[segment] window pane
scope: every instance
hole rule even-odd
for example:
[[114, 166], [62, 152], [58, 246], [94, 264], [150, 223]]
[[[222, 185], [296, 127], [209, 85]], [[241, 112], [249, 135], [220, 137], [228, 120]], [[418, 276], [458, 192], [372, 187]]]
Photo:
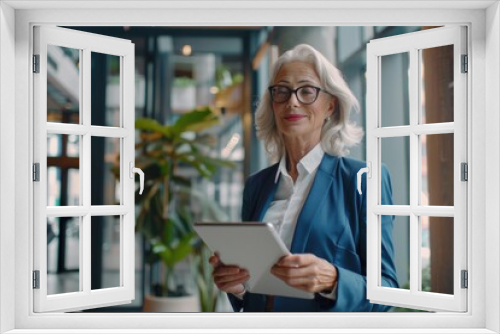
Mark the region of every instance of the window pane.
[[440, 134], [438, 135], [424, 135], [420, 136], [421, 148], [421, 178], [422, 183], [421, 192], [421, 205], [454, 206], [454, 134]]
[[79, 168], [80, 161], [79, 154], [80, 136], [75, 135], [47, 134], [47, 206], [56, 206], [80, 205], [80, 177]]
[[409, 125], [409, 86], [408, 82], [409, 72], [409, 52], [388, 55], [381, 57], [381, 87], [380, 91], [381, 113], [381, 123], [382, 127]]
[[421, 266], [422, 270], [421, 287], [421, 291], [433, 292], [447, 294], [453, 294], [454, 274], [453, 276], [454, 266], [454, 254], [453, 250], [454, 244], [454, 219], [451, 217], [434, 217], [420, 216], [421, 230]]
[[91, 53], [92, 79], [92, 91], [91, 95], [92, 101], [92, 110], [91, 125], [106, 126], [120, 127], [120, 103], [121, 99], [120, 80], [120, 57], [117, 56], [93, 52]]
[[80, 136], [74, 135], [69, 135], [67, 136], [66, 147], [66, 152], [67, 156], [72, 157], [77, 157], [79, 156], [80, 148], [79, 149]]
[[421, 68], [421, 124], [425, 124], [445, 122], [454, 122], [454, 71], [453, 44], [447, 46], [443, 46], [421, 50], [420, 54]]
[[120, 281], [120, 243], [121, 231], [120, 216], [93, 216], [91, 219], [91, 231], [92, 239], [91, 243], [92, 273], [91, 289], [101, 289], [121, 286]]
[[409, 205], [409, 137], [391, 137], [389, 138], [381, 138], [381, 162], [386, 165], [390, 173], [392, 182], [392, 194], [394, 205]]
[[91, 189], [92, 194], [91, 199], [91, 205], [120, 205], [120, 188], [119, 184], [120, 176], [120, 138], [95, 137], [91, 137]]
[[48, 166], [47, 171], [47, 206], [57, 206], [61, 205], [61, 172], [60, 168], [52, 167]]
[[[398, 281], [400, 289], [410, 290], [410, 216], [381, 216], [383, 224], [389, 223], [394, 217], [392, 234], [393, 252], [393, 258], [395, 265]], [[384, 245], [382, 245], [382, 250], [384, 250]]]
[[79, 157], [79, 150], [80, 136], [76, 135], [72, 135], [58, 134], [49, 133], [47, 136], [47, 157], [62, 157], [60, 156]]
[[80, 92], [80, 73], [79, 69], [80, 57], [80, 50], [52, 45], [47, 45], [47, 122], [53, 122], [79, 124], [80, 122], [79, 110]]
[[79, 273], [80, 267], [80, 217], [48, 217], [47, 223], [47, 294], [56, 294], [81, 291], [80, 286], [80, 277]]
[[79, 185], [80, 181], [79, 176], [80, 174], [78, 169], [69, 169], [68, 172], [68, 185], [67, 198], [67, 202], [69, 206], [73, 206], [80, 205], [79, 201], [80, 195], [79, 189], [80, 189]]

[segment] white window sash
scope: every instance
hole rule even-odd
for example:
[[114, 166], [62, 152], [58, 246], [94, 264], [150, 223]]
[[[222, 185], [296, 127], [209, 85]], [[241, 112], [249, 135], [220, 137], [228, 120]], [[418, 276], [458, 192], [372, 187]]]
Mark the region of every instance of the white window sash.
[[[135, 292], [134, 279], [134, 231], [135, 223], [134, 200], [135, 183], [129, 176], [129, 163], [135, 160], [134, 137], [134, 46], [130, 41], [56, 27], [40, 26], [35, 28], [34, 37], [34, 54], [40, 54], [40, 73], [33, 74], [34, 90], [34, 162], [40, 164], [40, 181], [34, 184], [34, 263], [33, 270], [39, 270], [40, 276], [39, 289], [34, 289], [34, 312], [71, 311], [127, 303], [134, 299]], [[55, 45], [80, 50], [79, 107], [81, 117], [80, 124], [47, 123], [47, 45]], [[46, 225], [47, 217], [79, 217], [79, 276], [80, 287], [78, 292], [47, 295], [47, 242]], [[47, 144], [47, 133], [72, 134], [80, 136], [80, 167], [80, 206], [47, 207]], [[92, 126], [90, 101], [91, 81], [90, 64], [91, 52], [120, 56], [120, 105], [121, 123], [119, 127]], [[114, 288], [91, 290], [91, 217], [120, 215], [120, 285]], [[121, 205], [92, 206], [90, 194], [91, 162], [91, 136], [120, 138], [120, 165]]]
[[[467, 54], [465, 41], [466, 27], [450, 26], [370, 41], [367, 47], [367, 161], [372, 163], [372, 178], [367, 178], [367, 222], [368, 226], [367, 295], [370, 300], [375, 303], [434, 311], [454, 311], [465, 312], [467, 308], [467, 290], [461, 288], [461, 270], [467, 270], [466, 220], [467, 216], [467, 183], [460, 180], [460, 162], [467, 162], [466, 119], [467, 93], [467, 76], [461, 72], [461, 54]], [[419, 125], [419, 79], [420, 75], [418, 50], [454, 44], [454, 122]], [[453, 217], [454, 223], [454, 247], [454, 295], [449, 295], [420, 291], [421, 279], [420, 247], [421, 243], [418, 218], [423, 215]], [[418, 202], [421, 184], [419, 135], [454, 133], [454, 207], [421, 206]], [[381, 246], [380, 215], [410, 215], [410, 290], [390, 288], [380, 286], [381, 268]], [[410, 57], [409, 86], [410, 122], [409, 126], [381, 127], [380, 75], [380, 56], [408, 52]], [[380, 205], [381, 191], [381, 170], [380, 142], [383, 137], [410, 136], [410, 205]]]

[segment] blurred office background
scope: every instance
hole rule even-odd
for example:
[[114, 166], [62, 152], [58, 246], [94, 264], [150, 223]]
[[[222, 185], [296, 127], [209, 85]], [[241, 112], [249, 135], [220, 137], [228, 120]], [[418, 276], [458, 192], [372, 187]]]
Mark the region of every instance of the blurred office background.
[[[239, 221], [244, 180], [251, 174], [269, 165], [263, 145], [257, 140], [253, 121], [257, 102], [267, 88], [271, 65], [282, 52], [300, 43], [310, 44], [319, 50], [340, 69], [360, 103], [361, 112], [352, 114], [352, 119], [364, 128], [366, 115], [366, 46], [369, 40], [422, 30], [422, 27], [357, 27], [282, 27], [68, 27], [79, 30], [131, 40], [135, 45], [135, 118], [152, 118], [163, 124], [171, 124], [182, 115], [196, 107], [209, 106], [220, 116], [221, 123], [209, 130], [217, 139], [212, 155], [234, 161], [235, 168], [221, 169], [212, 179], [205, 179], [188, 169], [184, 172], [202, 194], [215, 200], [228, 221]], [[78, 101], [79, 51], [55, 46], [48, 49], [48, 121], [79, 123]], [[71, 286], [78, 277], [79, 269], [78, 222], [66, 217], [48, 220], [49, 294], [76, 291]], [[78, 202], [79, 137], [68, 135], [48, 135], [48, 205], [71, 205]], [[423, 272], [422, 290], [448, 293], [453, 281], [442, 266], [450, 258], [448, 234], [453, 222], [432, 223], [432, 219], [422, 219], [421, 224], [421, 257]], [[119, 121], [120, 60], [116, 57], [94, 53], [92, 60], [92, 120], [95, 125], [112, 126]], [[98, 289], [119, 285], [119, 219], [108, 218], [104, 221], [92, 220], [92, 289]], [[385, 101], [382, 126], [409, 125], [408, 84], [409, 58], [403, 53], [382, 59], [382, 96]], [[100, 176], [92, 179], [92, 205], [114, 204], [118, 195], [116, 180], [110, 170], [120, 150], [120, 142], [103, 138], [92, 141], [92, 169]], [[382, 140], [382, 159], [392, 174], [395, 204], [409, 204], [409, 138], [392, 138]], [[142, 312], [144, 296], [150, 295], [158, 269], [148, 263], [146, 256], [149, 245], [141, 233], [136, 233], [136, 297], [132, 304], [96, 309], [90, 312]], [[437, 163], [431, 163], [427, 155], [429, 139], [422, 138], [422, 204], [429, 203], [429, 178], [433, 177], [438, 182], [450, 159], [449, 140], [445, 136], [433, 146], [439, 146]], [[409, 289], [409, 217], [396, 217], [393, 236], [398, 277], [402, 289]], [[195, 276], [189, 264], [181, 263], [177, 268], [183, 275], [188, 290], [196, 295]], [[365, 160], [366, 146], [364, 141], [350, 152], [352, 157]], [[434, 98], [443, 110], [450, 109], [448, 97], [427, 95], [427, 100]], [[428, 80], [444, 81], [443, 85], [453, 85], [453, 77], [447, 77], [447, 64], [442, 74]], [[231, 311], [226, 297], [221, 294], [216, 311]], [[440, 62], [427, 60], [425, 67], [449, 61], [450, 57], [441, 51]], [[438, 224], [447, 228], [431, 233], [430, 224]], [[430, 205], [453, 205], [453, 196], [450, 203], [436, 202]]]

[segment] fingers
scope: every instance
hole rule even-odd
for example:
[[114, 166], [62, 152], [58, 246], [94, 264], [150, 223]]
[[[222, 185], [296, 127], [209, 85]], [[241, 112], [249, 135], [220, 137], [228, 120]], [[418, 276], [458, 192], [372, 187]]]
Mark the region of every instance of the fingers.
[[238, 293], [243, 292], [244, 288], [243, 284], [250, 278], [248, 271], [235, 266], [226, 266], [222, 265], [214, 270], [213, 274], [213, 278], [216, 285], [219, 289], [225, 292], [230, 293]]
[[215, 255], [211, 255], [208, 260], [210, 265], [212, 265], [213, 268], [217, 268], [220, 264], [220, 260], [216, 253]]
[[232, 277], [236, 277], [248, 275], [248, 271], [247, 271], [236, 266], [226, 266], [222, 265], [220, 266], [214, 270], [213, 274], [214, 280], [215, 278], [224, 279], [229, 279]]
[[298, 277], [305, 277], [312, 276], [316, 274], [313, 267], [289, 267], [277, 266], [279, 265], [272, 267], [271, 271], [274, 275], [282, 277], [291, 277], [289, 278]]
[[271, 270], [272, 273], [289, 285], [300, 289], [312, 292], [320, 292], [333, 286], [337, 279], [337, 272], [336, 267], [326, 261], [311, 254], [297, 254], [283, 257]]
[[293, 255], [288, 255], [283, 257], [278, 261], [277, 265], [283, 267], [289, 267], [296, 268], [306, 266], [319, 260], [315, 255], [311, 254], [291, 254]]
[[223, 265], [222, 260], [221, 262], [219, 254], [220, 253], [216, 252], [214, 254], [209, 257], [209, 264], [211, 264], [214, 269], [220, 266], [221, 265]]
[[225, 291], [235, 286], [240, 284], [244, 284], [248, 279], [249, 278], [248, 274], [240, 274], [242, 275], [237, 275], [229, 277], [225, 276], [216, 278], [214, 280], [215, 284], [222, 290]]
[[235, 265], [226, 265], [221, 261], [218, 253], [214, 253], [209, 259], [209, 263], [214, 269], [212, 275], [214, 282], [219, 289], [225, 292], [230, 293], [240, 293], [245, 290], [244, 283], [250, 278], [248, 271], [239, 267]]
[[284, 275], [280, 275], [276, 274], [276, 277], [284, 281], [288, 285], [300, 289], [311, 292], [320, 292], [326, 290], [330, 290], [335, 285], [336, 277], [324, 274], [318, 275], [292, 276]]

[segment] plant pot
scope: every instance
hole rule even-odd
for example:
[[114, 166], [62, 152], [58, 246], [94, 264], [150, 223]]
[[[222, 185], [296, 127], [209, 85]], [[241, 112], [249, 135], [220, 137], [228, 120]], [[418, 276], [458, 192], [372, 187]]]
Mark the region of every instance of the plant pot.
[[179, 114], [185, 113], [195, 108], [197, 104], [196, 103], [196, 86], [189, 86], [187, 87], [173, 87], [171, 97], [171, 104], [172, 110], [176, 113], [181, 113]]
[[178, 297], [158, 297], [147, 294], [144, 299], [144, 304], [143, 311], [146, 312], [167, 313], [184, 312], [200, 312], [200, 308], [199, 301], [197, 296], [193, 295]]

